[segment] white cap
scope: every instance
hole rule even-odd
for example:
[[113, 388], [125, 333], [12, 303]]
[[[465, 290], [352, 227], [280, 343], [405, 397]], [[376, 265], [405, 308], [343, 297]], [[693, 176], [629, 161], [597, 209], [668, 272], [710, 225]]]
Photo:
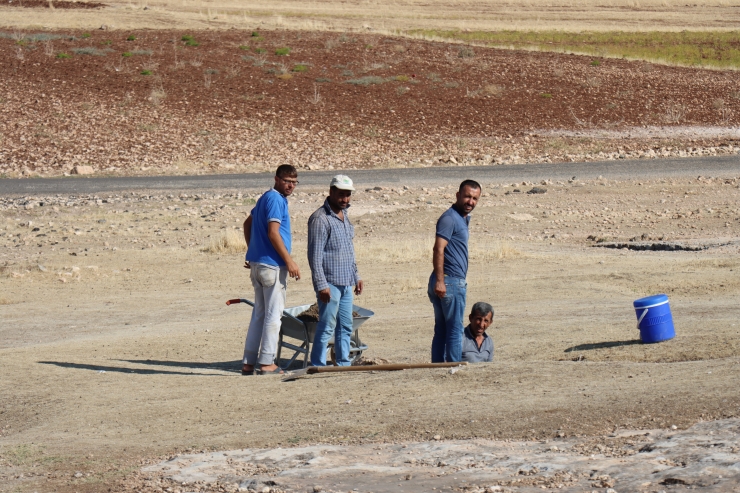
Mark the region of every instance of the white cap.
[[348, 176], [344, 175], [336, 175], [331, 179], [330, 187], [335, 187], [342, 190], [346, 190], [355, 191], [352, 180]]

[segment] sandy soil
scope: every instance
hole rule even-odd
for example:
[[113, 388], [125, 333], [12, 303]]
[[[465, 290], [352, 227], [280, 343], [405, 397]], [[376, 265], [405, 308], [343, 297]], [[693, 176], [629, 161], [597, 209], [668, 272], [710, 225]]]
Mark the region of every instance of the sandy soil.
[[[40, 175], [57, 177], [79, 165], [106, 174], [249, 172], [270, 170], [287, 161], [303, 169], [489, 165], [737, 154], [740, 148], [737, 124], [740, 113], [740, 93], [735, 72], [660, 66], [642, 62], [559, 54], [477, 48], [379, 35], [289, 31], [260, 31], [260, 37], [241, 31], [94, 31], [85, 39], [82, 32], [0, 33], [0, 126], [0, 175], [8, 177]], [[191, 35], [198, 46], [188, 46], [182, 35]], [[275, 51], [288, 47], [291, 54], [282, 56]]]
[[[471, 223], [471, 264], [468, 302], [484, 300], [494, 304], [495, 364], [474, 366], [454, 374], [439, 370], [311, 377], [285, 384], [276, 377], [241, 377], [239, 367], [249, 308], [224, 305], [227, 299], [252, 295], [240, 253], [205, 248], [230, 234], [233, 238], [260, 190], [225, 190], [218, 193], [128, 193], [94, 196], [11, 197], [0, 199], [0, 317], [1, 363], [0, 395], [0, 491], [161, 491], [135, 470], [178, 453], [323, 444], [352, 444], [461, 439], [540, 439], [602, 436], [618, 429], [683, 429], [699, 421], [738, 416], [740, 403], [735, 383], [740, 377], [740, 325], [738, 259], [740, 176], [634, 182], [606, 180], [516, 184], [484, 183], [484, 195]], [[455, 192], [453, 186], [372, 189], [375, 184], [361, 184], [351, 211], [356, 224], [358, 261], [367, 289], [356, 303], [377, 313], [360, 329], [369, 356], [397, 362], [427, 361], [433, 321], [426, 293], [434, 223]], [[638, 344], [632, 300], [662, 291], [669, 295], [677, 332], [675, 340], [655, 345]], [[313, 302], [305, 257], [306, 218], [323, 200], [324, 190], [302, 188], [291, 200], [296, 251], [305, 278], [289, 285], [289, 306]], [[606, 241], [728, 243], [701, 251], [652, 252], [595, 248]], [[543, 194], [526, 194], [535, 185], [548, 191]]]
[[97, 29], [103, 25], [110, 29], [230, 29], [279, 28], [321, 30], [352, 30], [394, 32], [418, 28], [468, 30], [567, 30], [624, 31], [734, 30], [738, 24], [737, 1], [696, 0], [692, 3], [676, 2], [665, 0], [612, 0], [600, 3], [568, 0], [519, 2], [513, 3], [506, 0], [469, 1], [465, 0], [371, 0], [325, 0], [314, 2], [295, 0], [252, 0], [246, 4], [237, 0], [155, 0], [132, 2], [125, 0], [105, 1], [106, 8], [77, 10], [72, 13], [35, 7], [31, 16], [26, 4], [38, 5], [39, 0], [3, 0], [0, 4], [3, 14], [0, 18], [0, 25], [15, 28], [35, 28], [40, 25], [53, 29]]

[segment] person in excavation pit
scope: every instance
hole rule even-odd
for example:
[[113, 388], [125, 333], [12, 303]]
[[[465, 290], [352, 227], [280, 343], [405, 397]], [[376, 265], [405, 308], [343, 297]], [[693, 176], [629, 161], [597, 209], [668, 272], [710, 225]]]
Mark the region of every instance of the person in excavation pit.
[[488, 362], [493, 362], [494, 346], [492, 338], [485, 332], [492, 323], [494, 314], [493, 308], [490, 304], [483, 302], [478, 302], [473, 305], [469, 318], [470, 323], [464, 330], [464, 335], [462, 343], [462, 361], [471, 363]]

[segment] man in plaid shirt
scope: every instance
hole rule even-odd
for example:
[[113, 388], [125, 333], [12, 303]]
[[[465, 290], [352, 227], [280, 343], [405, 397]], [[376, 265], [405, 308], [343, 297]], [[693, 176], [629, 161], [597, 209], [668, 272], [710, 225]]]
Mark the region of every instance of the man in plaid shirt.
[[330, 183], [330, 192], [324, 204], [311, 215], [308, 221], [308, 259], [312, 274], [313, 286], [317, 296], [319, 309], [319, 317], [310, 356], [312, 366], [325, 366], [327, 345], [334, 335], [336, 361], [339, 366], [350, 366], [350, 340], [353, 330], [353, 294], [360, 295], [363, 290], [363, 282], [358, 275], [353, 244], [354, 228], [346, 212], [350, 205], [351, 193], [355, 190], [351, 179], [343, 175], [336, 175]]

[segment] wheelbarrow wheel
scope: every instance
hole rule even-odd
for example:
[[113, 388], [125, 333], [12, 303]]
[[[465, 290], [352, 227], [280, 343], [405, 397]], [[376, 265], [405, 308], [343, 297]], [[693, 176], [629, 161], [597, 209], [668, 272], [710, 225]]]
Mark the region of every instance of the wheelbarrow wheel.
[[[350, 352], [350, 365], [353, 365], [356, 360], [362, 356], [362, 351], [357, 351], [355, 352]], [[330, 360], [333, 366], [337, 366], [336, 360], [336, 356], [333, 345], [331, 345], [329, 351]]]

